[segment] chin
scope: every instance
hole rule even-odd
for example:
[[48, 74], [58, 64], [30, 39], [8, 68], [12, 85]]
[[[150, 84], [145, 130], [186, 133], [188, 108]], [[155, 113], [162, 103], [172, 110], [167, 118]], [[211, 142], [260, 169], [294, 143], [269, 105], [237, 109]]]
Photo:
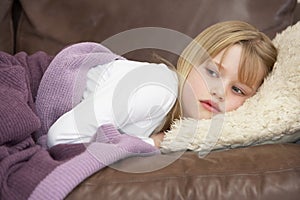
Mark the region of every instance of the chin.
[[210, 119], [213, 117], [211, 116], [202, 116], [197, 119], [203, 120]]
[[204, 119], [202, 120], [206, 119], [210, 119], [215, 115], [213, 113], [207, 112], [200, 112], [200, 114], [197, 119], [201, 119], [199, 120]]
[[215, 114], [211, 112], [204, 110], [200, 110], [202, 111], [194, 112], [189, 112], [183, 113], [183, 116], [189, 118], [197, 119], [198, 120], [202, 120], [211, 119]]
[[206, 111], [202, 111], [201, 113], [200, 111], [200, 116], [199, 116], [195, 119], [204, 120], [211, 119], [215, 116], [217, 115], [224, 114], [223, 112], [218, 113], [214, 113]]

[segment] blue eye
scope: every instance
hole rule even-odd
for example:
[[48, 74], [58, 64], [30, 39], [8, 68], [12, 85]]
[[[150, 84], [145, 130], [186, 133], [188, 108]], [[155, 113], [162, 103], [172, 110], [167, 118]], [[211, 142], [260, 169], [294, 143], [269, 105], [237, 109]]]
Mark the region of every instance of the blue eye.
[[219, 73], [218, 72], [208, 68], [206, 68], [206, 71], [208, 75], [214, 78], [219, 78]]
[[232, 86], [232, 91], [233, 89], [234, 93], [241, 95], [245, 95], [245, 93], [239, 88], [235, 86]]

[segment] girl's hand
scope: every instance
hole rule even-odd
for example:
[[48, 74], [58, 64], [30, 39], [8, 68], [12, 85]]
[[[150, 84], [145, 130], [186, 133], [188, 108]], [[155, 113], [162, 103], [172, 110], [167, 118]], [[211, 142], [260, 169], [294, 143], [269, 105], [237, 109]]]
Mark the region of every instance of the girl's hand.
[[153, 134], [149, 137], [152, 138], [154, 141], [155, 147], [158, 147], [159, 149], [161, 142], [162, 142], [165, 135], [165, 133], [163, 132], [158, 132], [160, 133]]

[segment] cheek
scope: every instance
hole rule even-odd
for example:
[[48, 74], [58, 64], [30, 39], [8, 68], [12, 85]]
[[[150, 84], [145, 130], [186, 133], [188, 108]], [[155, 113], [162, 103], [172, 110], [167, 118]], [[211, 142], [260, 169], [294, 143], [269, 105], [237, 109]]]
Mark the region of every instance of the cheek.
[[204, 93], [206, 89], [206, 86], [200, 75], [193, 73], [191, 73], [188, 77], [183, 87], [183, 89], [181, 99], [183, 114], [184, 117], [189, 117], [197, 119], [200, 119], [199, 102], [200, 98]]
[[206, 82], [203, 79], [201, 75], [197, 72], [193, 71], [193, 73], [192, 73], [188, 76], [187, 81], [188, 82], [190, 86], [193, 91], [195, 97], [199, 98], [201, 94], [202, 96], [207, 90]]
[[225, 111], [227, 112], [235, 110], [238, 108], [245, 102], [246, 98], [236, 96], [233, 96], [226, 98], [225, 105]]
[[197, 119], [199, 117], [198, 114], [198, 109], [199, 103], [198, 105], [197, 97], [192, 86], [190, 82], [187, 81], [184, 85], [183, 88], [181, 99], [181, 103], [184, 117], [189, 117]]

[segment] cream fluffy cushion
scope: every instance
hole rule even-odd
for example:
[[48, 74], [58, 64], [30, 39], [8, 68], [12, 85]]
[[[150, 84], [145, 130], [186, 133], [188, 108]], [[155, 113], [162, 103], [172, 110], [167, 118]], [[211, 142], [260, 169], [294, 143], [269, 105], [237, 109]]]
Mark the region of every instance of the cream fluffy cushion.
[[212, 150], [270, 143], [292, 142], [300, 139], [300, 56], [300, 21], [296, 24], [289, 27], [280, 34], [276, 35], [273, 41], [279, 52], [277, 62], [275, 63], [273, 71], [260, 88], [256, 95], [247, 100], [239, 109], [213, 118], [209, 120], [181, 119], [174, 122], [171, 129], [166, 135], [161, 145], [163, 152], [176, 151], [189, 149], [205, 154]]

